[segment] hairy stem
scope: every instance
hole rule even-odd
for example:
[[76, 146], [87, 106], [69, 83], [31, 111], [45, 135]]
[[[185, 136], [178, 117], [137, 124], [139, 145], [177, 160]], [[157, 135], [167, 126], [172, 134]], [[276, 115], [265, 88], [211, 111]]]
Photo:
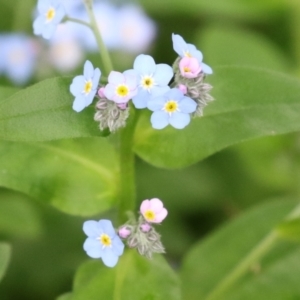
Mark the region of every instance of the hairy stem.
[[76, 18], [68, 17], [70, 16], [65, 16], [63, 20], [61, 21], [64, 22], [69, 22], [67, 21], [80, 24], [88, 27], [91, 28], [91, 27], [90, 23], [84, 21]]
[[91, 0], [83, 0], [83, 2], [86, 8], [90, 21], [90, 27], [94, 33], [99, 50], [105, 72], [107, 76], [108, 76], [111, 71], [113, 70], [113, 66], [110, 57], [109, 53], [104, 43], [98, 26], [96, 20], [93, 10], [93, 1]]

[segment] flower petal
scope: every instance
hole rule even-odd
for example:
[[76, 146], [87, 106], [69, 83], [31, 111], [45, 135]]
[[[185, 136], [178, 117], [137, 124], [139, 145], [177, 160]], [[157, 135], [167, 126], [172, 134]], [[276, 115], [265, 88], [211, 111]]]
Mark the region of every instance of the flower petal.
[[142, 109], [147, 107], [147, 103], [151, 98], [151, 96], [149, 92], [139, 87], [137, 95], [132, 98], [132, 101], [134, 105], [137, 109]]
[[70, 91], [75, 97], [80, 94], [81, 94], [84, 89], [84, 77], [81, 75], [79, 75], [74, 78], [70, 86]]
[[166, 217], [168, 213], [166, 209], [165, 208], [161, 208], [163, 209], [157, 214], [156, 213], [155, 220], [157, 223], [161, 223]]
[[[112, 244], [112, 250], [114, 253], [114, 254], [119, 256], [123, 254], [124, 250], [124, 246], [125, 247], [122, 241], [117, 234], [113, 239]], [[130, 234], [130, 231], [129, 232]]]
[[122, 83], [124, 83], [125, 79], [124, 75], [122, 73], [114, 71], [111, 71], [108, 78], [108, 82], [115, 85]]
[[111, 84], [107, 84], [105, 87], [103, 92], [106, 98], [110, 100], [113, 100], [115, 95], [116, 89], [115, 85]]
[[201, 65], [202, 71], [206, 74], [212, 74], [213, 72], [211, 67], [206, 64], [202, 62]]
[[169, 123], [175, 128], [178, 129], [182, 129], [188, 125], [190, 121], [190, 115], [188, 114], [177, 112], [176, 112], [172, 114], [169, 119]]
[[90, 80], [93, 76], [94, 72], [94, 70], [93, 66], [91, 62], [87, 60], [84, 65], [84, 70], [83, 74], [86, 80]]
[[179, 103], [179, 108], [180, 112], [185, 113], [191, 113], [195, 111], [197, 107], [197, 106], [196, 102], [192, 99], [188, 97], [184, 97]]
[[156, 69], [153, 76], [155, 80], [155, 81], [158, 85], [163, 86], [168, 85], [168, 84], [173, 76], [173, 70], [169, 65], [165, 64], [158, 64], [157, 66], [156, 64]]
[[109, 220], [103, 219], [98, 222], [99, 229], [100, 228], [102, 228], [103, 232], [104, 233], [110, 236], [111, 238], [115, 236], [116, 234], [116, 233], [111, 221]]
[[71, 108], [77, 112], [79, 112], [83, 110], [86, 106], [86, 100], [83, 96], [79, 95], [75, 97], [75, 99], [72, 106], [73, 107]]
[[125, 83], [126, 83], [130, 90], [134, 90], [136, 89], [138, 84], [137, 81], [137, 76], [133, 74], [128, 74], [124, 75], [125, 79]]
[[184, 51], [187, 47], [187, 45], [183, 38], [179, 35], [175, 34], [172, 34], [173, 48], [176, 53], [180, 56], [183, 57], [184, 55]]
[[164, 105], [167, 100], [165, 96], [158, 96], [160, 97], [155, 97], [149, 100], [147, 104], [147, 107], [148, 109], [153, 111], [157, 111], [162, 109]]
[[141, 213], [144, 214], [144, 212], [150, 208], [150, 201], [147, 199], [145, 200], [141, 203], [140, 210]]
[[105, 248], [105, 251], [103, 252], [102, 259], [104, 264], [109, 267], [113, 267], [117, 264], [119, 256], [114, 254], [112, 250], [108, 248]]
[[141, 54], [137, 56], [134, 62], [134, 70], [136, 70], [139, 74], [144, 75], [150, 75], [154, 73], [156, 68], [156, 65], [154, 60], [151, 56], [142, 54]]
[[88, 237], [95, 238], [99, 237], [101, 233], [101, 231], [99, 231], [98, 224], [98, 222], [93, 220], [88, 220], [90, 221], [85, 221], [83, 225], [83, 230], [84, 232]]
[[158, 129], [162, 129], [166, 127], [169, 123], [169, 118], [168, 114], [162, 111], [155, 111], [151, 116], [151, 123], [153, 128]]
[[157, 198], [154, 198], [150, 200], [150, 206], [152, 210], [156, 213], [158, 213], [162, 210], [163, 206], [163, 204], [161, 200]]

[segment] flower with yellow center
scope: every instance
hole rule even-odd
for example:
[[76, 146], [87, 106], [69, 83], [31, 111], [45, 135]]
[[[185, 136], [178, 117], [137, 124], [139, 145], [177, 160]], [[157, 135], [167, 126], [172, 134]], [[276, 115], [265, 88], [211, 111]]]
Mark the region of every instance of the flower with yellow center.
[[56, 12], [54, 8], [52, 7], [50, 7], [46, 13], [46, 18], [47, 22], [51, 22], [54, 18], [56, 14]]
[[163, 220], [167, 215], [167, 211], [163, 206], [163, 204], [161, 200], [157, 198], [152, 198], [154, 199], [148, 200], [148, 199], [143, 201], [140, 207], [140, 211], [144, 218], [148, 223], [161, 223]]
[[89, 80], [85, 82], [84, 89], [83, 93], [87, 95], [91, 92], [93, 85], [92, 80]]
[[163, 110], [170, 114], [175, 112], [179, 110], [178, 108], [178, 104], [177, 101], [173, 100], [170, 100], [166, 102], [164, 106]]
[[127, 85], [123, 84], [119, 85], [116, 89], [116, 92], [119, 97], [127, 97], [127, 96], [129, 93], [129, 89]]
[[155, 84], [154, 80], [152, 76], [145, 76], [141, 78], [140, 86], [145, 90], [150, 91], [154, 85]]
[[98, 239], [99, 239], [101, 243], [103, 248], [106, 247], [107, 247], [111, 246], [112, 242], [110, 236], [106, 234], [103, 233]]

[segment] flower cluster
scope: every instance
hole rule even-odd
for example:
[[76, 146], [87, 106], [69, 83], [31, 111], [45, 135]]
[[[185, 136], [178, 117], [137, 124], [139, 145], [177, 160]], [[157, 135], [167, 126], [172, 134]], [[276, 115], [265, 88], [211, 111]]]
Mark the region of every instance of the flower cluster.
[[161, 223], [167, 215], [167, 211], [163, 206], [162, 201], [157, 198], [143, 201], [140, 207], [140, 216], [137, 222], [133, 217], [116, 231], [113, 226], [110, 220], [103, 219], [97, 222], [98, 221], [90, 220], [83, 223], [83, 230], [87, 237], [84, 243], [83, 247], [87, 254], [89, 256], [93, 258], [101, 258], [104, 264], [109, 267], [113, 267], [117, 264], [119, 257], [123, 254], [124, 248], [124, 244], [122, 240], [126, 241], [128, 247], [137, 249], [140, 254], [150, 259], [153, 253], [164, 253], [165, 251], [160, 239], [160, 235], [154, 229], [153, 225]]
[[[90, 97], [97, 97], [96, 112], [94, 119], [99, 122], [99, 126], [101, 130], [108, 128], [112, 132], [126, 125], [126, 119], [128, 118], [130, 110], [129, 101], [132, 100], [133, 106], [137, 109], [142, 109], [147, 108], [153, 112], [150, 120], [153, 128], [158, 129], [162, 129], [169, 125], [177, 129], [182, 129], [187, 126], [190, 122], [192, 115], [198, 116], [202, 115], [203, 108], [207, 103], [213, 99], [208, 93], [211, 88], [209, 84], [203, 82], [206, 74], [212, 74], [211, 68], [202, 62], [202, 53], [193, 45], [185, 43], [181, 36], [173, 34], [173, 45], [174, 49], [179, 55], [174, 64], [173, 68], [166, 64], [156, 64], [153, 58], [149, 55], [140, 54], [136, 58], [133, 64], [133, 68], [122, 73], [112, 70], [108, 77], [108, 83], [103, 86], [98, 86], [98, 92], [96, 96], [95, 90], [87, 95], [82, 76], [78, 76], [73, 80], [70, 91], [76, 98], [73, 107], [76, 111], [80, 111], [85, 107], [90, 104]], [[174, 76], [174, 81], [170, 86], [169, 83]], [[77, 82], [80, 87], [75, 89]], [[97, 83], [93, 80], [93, 87]], [[86, 77], [85, 82], [89, 82]], [[78, 101], [82, 102], [80, 105]], [[76, 109], [78, 106], [80, 110]]]

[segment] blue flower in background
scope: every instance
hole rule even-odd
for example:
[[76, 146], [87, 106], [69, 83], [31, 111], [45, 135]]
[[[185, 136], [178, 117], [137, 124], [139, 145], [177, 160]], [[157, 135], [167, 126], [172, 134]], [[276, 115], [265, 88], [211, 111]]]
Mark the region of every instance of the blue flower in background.
[[50, 39], [53, 35], [56, 29], [57, 25], [61, 22], [65, 15], [65, 11], [64, 7], [59, 0], [39, 0], [37, 5], [39, 15], [35, 20], [33, 24], [34, 34], [37, 35], [42, 35], [46, 39]]
[[156, 129], [161, 129], [165, 128], [168, 124], [172, 125], [175, 129], [181, 129], [188, 125], [190, 121], [190, 114], [196, 110], [197, 105], [195, 101], [190, 98], [185, 96], [179, 89], [173, 88], [162, 96], [156, 97], [149, 101], [147, 107], [153, 111], [151, 118], [152, 127]]
[[90, 61], [86, 61], [84, 65], [84, 70], [83, 75], [76, 76], [73, 80], [70, 86], [70, 91], [75, 97], [73, 104], [73, 109], [77, 112], [79, 112], [92, 103], [98, 89], [98, 85], [100, 78], [101, 72], [98, 68], [94, 69], [92, 64]]
[[166, 64], [158, 64], [156, 65], [154, 60], [151, 56], [142, 54], [137, 56], [134, 62], [134, 66], [132, 70], [125, 71], [124, 74], [135, 74], [138, 78], [138, 91], [137, 95], [132, 98], [132, 100], [136, 108], [141, 109], [147, 107], [147, 102], [153, 97], [161, 95], [165, 93], [170, 89], [168, 85], [169, 82], [173, 76], [173, 71], [171, 67]]
[[192, 57], [196, 58], [201, 66], [201, 70], [206, 74], [212, 74], [213, 72], [211, 68], [209, 66], [202, 62], [203, 58], [202, 52], [198, 50], [193, 44], [189, 44], [185, 42], [183, 38], [179, 35], [175, 34], [172, 34], [173, 48], [176, 53], [181, 57]]
[[0, 73], [6, 75], [10, 80], [16, 84], [21, 85], [26, 83], [31, 77], [33, 75], [36, 63], [37, 51], [36, 43], [29, 37], [23, 34], [19, 34], [4, 34], [0, 36]]
[[89, 256], [93, 258], [101, 258], [104, 264], [109, 267], [114, 267], [117, 263], [120, 255], [122, 255], [124, 250], [124, 245], [122, 241], [115, 231], [110, 220], [103, 219], [97, 222], [92, 220], [84, 222], [83, 226], [83, 230], [88, 237], [85, 241], [83, 247], [87, 254]]

